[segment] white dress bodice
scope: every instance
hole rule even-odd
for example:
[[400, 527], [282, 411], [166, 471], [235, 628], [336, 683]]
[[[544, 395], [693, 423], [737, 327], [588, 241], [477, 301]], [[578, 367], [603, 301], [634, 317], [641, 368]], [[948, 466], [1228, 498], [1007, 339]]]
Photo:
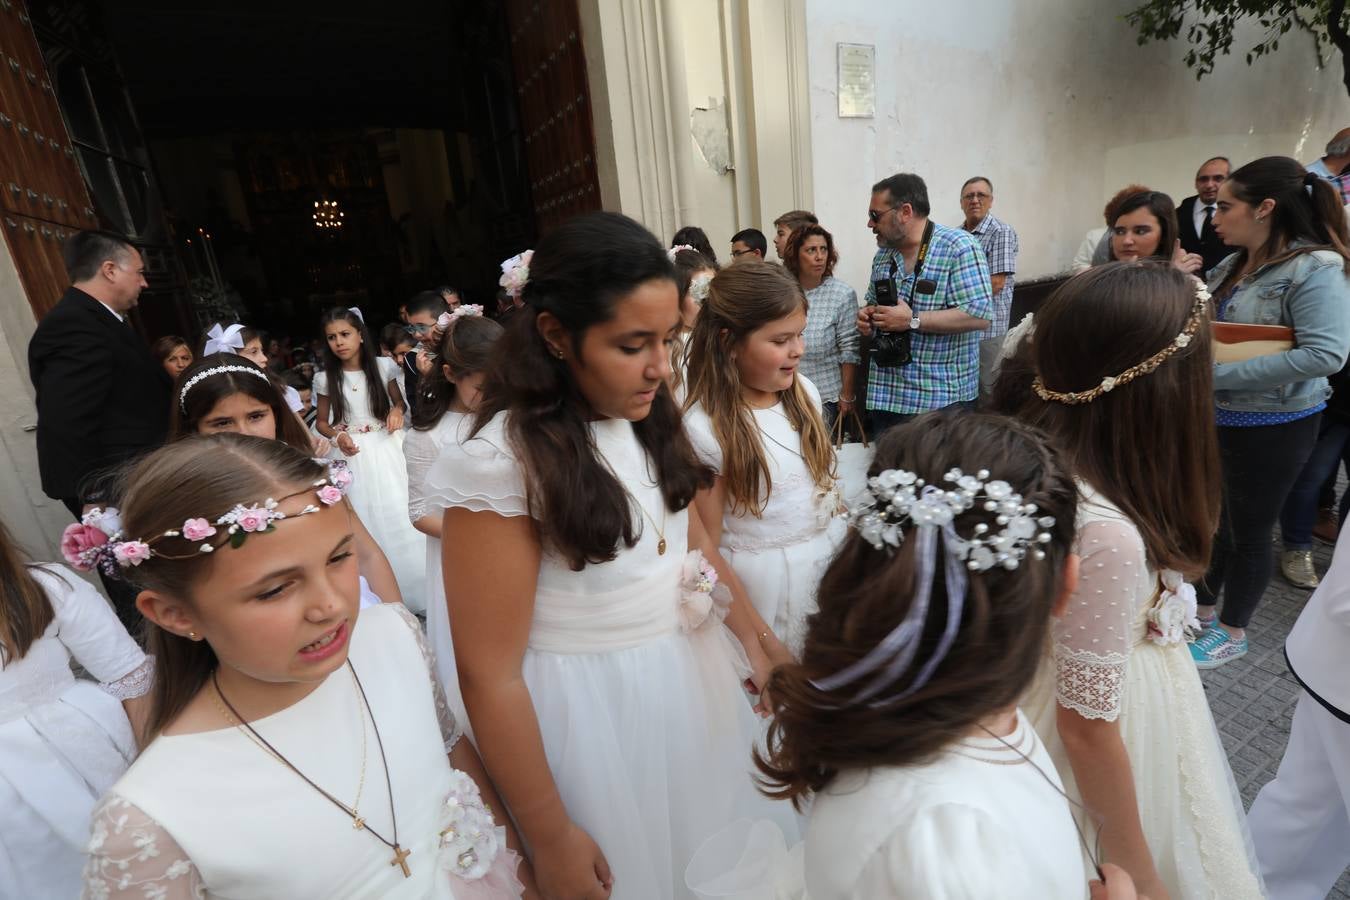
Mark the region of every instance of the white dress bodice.
[[[371, 385], [363, 371], [342, 371], [341, 378], [346, 424], [349, 428], [355, 430], [367, 427], [384, 427], [384, 422], [373, 415], [370, 397], [372, 391], [377, 390], [387, 391], [389, 382], [398, 380], [399, 372], [397, 365], [388, 357], [377, 357], [376, 362], [382, 381], [380, 385]], [[313, 391], [315, 395], [329, 396], [331, 389], [326, 371], [316, 371], [313, 380]]]
[[438, 843], [455, 774], [445, 755], [459, 733], [436, 695], [427, 652], [419, 641], [416, 621], [400, 605], [383, 604], [360, 611], [352, 632], [349, 658], [370, 703], [368, 716], [352, 672], [344, 665], [299, 703], [252, 723], [253, 727], [309, 778], [349, 805], [357, 792], [365, 745], [364, 787], [358, 809], [371, 829], [392, 840], [395, 829], [379, 744], [383, 743], [400, 844], [409, 851], [410, 878], [391, 862], [393, 852], [367, 829], [355, 829], [350, 818], [237, 728], [157, 737], [104, 800], [96, 813], [86, 879], [88, 896], [107, 896], [124, 879], [145, 887], [145, 896], [244, 898], [449, 898], [453, 897]]

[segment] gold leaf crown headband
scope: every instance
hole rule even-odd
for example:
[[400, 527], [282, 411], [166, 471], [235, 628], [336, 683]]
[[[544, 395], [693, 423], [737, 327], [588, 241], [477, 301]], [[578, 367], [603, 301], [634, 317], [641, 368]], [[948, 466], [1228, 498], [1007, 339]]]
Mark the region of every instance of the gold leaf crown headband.
[[1204, 284], [1197, 281], [1195, 300], [1190, 316], [1181, 332], [1165, 347], [1145, 360], [1116, 375], [1104, 377], [1097, 386], [1085, 391], [1069, 392], [1054, 391], [1046, 387], [1040, 375], [1035, 376], [1032, 388], [1043, 401], [1053, 401], [1069, 405], [1077, 405], [1089, 403], [1118, 387], [1154, 371], [1165, 361], [1188, 346], [1203, 323], [1211, 296]]

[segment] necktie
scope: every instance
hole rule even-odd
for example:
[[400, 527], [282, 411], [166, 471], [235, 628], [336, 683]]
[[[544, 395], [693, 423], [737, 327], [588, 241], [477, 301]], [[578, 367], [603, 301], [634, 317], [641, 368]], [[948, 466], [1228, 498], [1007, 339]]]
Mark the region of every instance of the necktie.
[[1212, 220], [1214, 209], [1212, 205], [1205, 206], [1204, 218], [1200, 234], [1201, 240], [1205, 239], [1213, 234]]

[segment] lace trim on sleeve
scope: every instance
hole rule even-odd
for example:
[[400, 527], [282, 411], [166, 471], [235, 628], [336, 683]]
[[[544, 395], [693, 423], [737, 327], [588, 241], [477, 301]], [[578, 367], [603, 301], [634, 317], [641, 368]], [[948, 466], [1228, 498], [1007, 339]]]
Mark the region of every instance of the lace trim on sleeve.
[[117, 680], [100, 684], [100, 689], [119, 700], [134, 699], [148, 693], [153, 686], [155, 674], [155, 655], [147, 655], [137, 667]]
[[1061, 644], [1056, 644], [1055, 651], [1057, 675], [1056, 694], [1059, 705], [1089, 719], [1115, 721], [1120, 714], [1121, 698], [1127, 655], [1114, 653], [1102, 655], [1083, 650], [1073, 650]]
[[417, 644], [427, 668], [427, 672], [431, 683], [436, 712], [442, 735], [445, 752], [449, 754], [462, 736], [463, 731], [451, 710], [443, 688], [436, 674], [437, 670], [433, 651], [416, 618], [404, 607], [395, 604], [396, 610], [414, 634]]
[[84, 900], [205, 900], [206, 891], [199, 872], [170, 834], [158, 823], [128, 801], [110, 793], [94, 811], [91, 836], [84, 873]]

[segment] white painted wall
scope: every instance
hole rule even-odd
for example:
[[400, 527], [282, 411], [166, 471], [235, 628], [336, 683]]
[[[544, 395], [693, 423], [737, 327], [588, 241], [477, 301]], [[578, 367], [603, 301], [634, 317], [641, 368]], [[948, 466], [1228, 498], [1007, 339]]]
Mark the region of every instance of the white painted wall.
[[[1132, 180], [1169, 193], [1178, 201], [1193, 193], [1193, 172], [1206, 156], [1227, 155], [1237, 164], [1263, 155], [1286, 154], [1306, 161], [1317, 157], [1329, 136], [1350, 123], [1350, 101], [1340, 83], [1340, 59], [1319, 73], [1308, 40], [1290, 34], [1276, 55], [1249, 68], [1242, 59], [1245, 35], [1234, 41], [1235, 56], [1220, 61], [1214, 74], [1198, 83], [1181, 61], [1185, 46], [1176, 42], [1139, 47], [1122, 15], [1136, 4], [1130, 0], [949, 0], [943, 4], [909, 0], [806, 0], [815, 212], [835, 236], [842, 258], [837, 274], [863, 292], [875, 245], [865, 217], [871, 183], [897, 171], [917, 172], [927, 181], [935, 221], [960, 224], [959, 187], [968, 176], [987, 175], [996, 186], [995, 214], [1015, 226], [1022, 242], [1018, 276], [1028, 278], [1064, 270], [1087, 229], [1101, 225], [1101, 210], [1108, 196]], [[837, 114], [836, 43], [875, 44], [877, 93], [875, 119], [840, 119]]]

